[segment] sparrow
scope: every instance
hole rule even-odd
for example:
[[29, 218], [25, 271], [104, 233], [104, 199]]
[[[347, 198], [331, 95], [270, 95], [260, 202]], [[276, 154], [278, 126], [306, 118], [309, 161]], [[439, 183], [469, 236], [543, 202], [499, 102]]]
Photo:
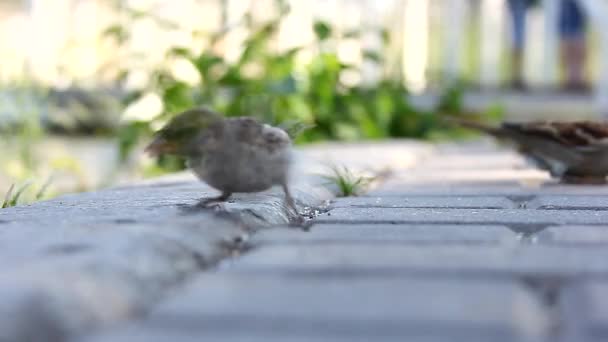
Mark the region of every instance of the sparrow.
[[201, 180], [222, 193], [219, 197], [201, 199], [199, 206], [205, 206], [214, 202], [222, 202], [228, 200], [233, 193], [249, 193], [265, 191], [276, 185], [281, 186], [284, 192], [287, 206], [299, 216], [295, 203], [288, 186], [288, 177], [291, 160], [291, 137], [282, 129], [265, 124], [249, 117], [226, 118], [207, 108], [196, 108], [178, 114], [156, 133], [145, 151], [152, 156], [170, 154], [184, 157], [188, 168]]
[[449, 119], [462, 126], [482, 131], [497, 138], [508, 140], [515, 144], [519, 152], [531, 159], [538, 167], [547, 171], [554, 177], [560, 179], [562, 183], [581, 184], [605, 184], [608, 171], [608, 123], [585, 121], [562, 122], [558, 121], [536, 121], [524, 123], [503, 122], [498, 128], [476, 122], [457, 119]]

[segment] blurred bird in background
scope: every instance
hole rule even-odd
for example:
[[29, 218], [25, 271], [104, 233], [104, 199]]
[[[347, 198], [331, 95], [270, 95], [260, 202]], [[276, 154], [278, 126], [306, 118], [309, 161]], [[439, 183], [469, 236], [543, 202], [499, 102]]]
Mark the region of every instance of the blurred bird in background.
[[560, 179], [562, 183], [579, 184], [605, 184], [608, 173], [608, 123], [587, 121], [564, 122], [552, 121], [539, 121], [524, 123], [513, 123], [505, 122], [495, 127], [477, 122], [458, 119], [449, 119], [449, 121], [454, 122], [462, 126], [482, 131], [500, 139], [508, 140], [515, 144], [519, 152], [531, 159], [538, 167], [547, 171], [554, 177]]

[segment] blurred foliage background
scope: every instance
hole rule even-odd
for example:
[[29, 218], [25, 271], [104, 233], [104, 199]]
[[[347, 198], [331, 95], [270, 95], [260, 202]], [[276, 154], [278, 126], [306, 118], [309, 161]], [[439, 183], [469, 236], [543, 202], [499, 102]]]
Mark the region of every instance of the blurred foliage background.
[[[392, 73], [386, 67], [391, 39], [386, 27], [365, 27], [338, 33], [329, 22], [318, 20], [312, 24], [314, 39], [304, 46], [293, 47], [282, 51], [273, 47], [282, 22], [290, 10], [286, 1], [274, 0], [274, 15], [263, 22], [254, 20], [248, 11], [231, 28], [205, 34], [203, 44], [208, 47], [202, 51], [186, 46], [174, 46], [166, 53], [165, 62], [150, 72], [150, 82], [128, 94], [124, 105], [129, 106], [148, 99], [153, 94], [161, 99], [163, 109], [154, 116], [133, 120], [119, 128], [121, 158], [126, 158], [142, 139], [147, 137], [173, 115], [196, 106], [208, 106], [228, 116], [254, 116], [267, 123], [301, 122], [311, 127], [298, 137], [296, 143], [305, 143], [330, 140], [355, 140], [399, 137], [426, 139], [463, 133], [439, 123], [439, 113], [459, 114], [462, 84], [450, 83], [435, 110], [424, 110], [416, 108], [410, 103], [407, 89], [399, 73]], [[361, 81], [364, 63], [357, 65], [346, 63], [338, 55], [337, 42], [346, 39], [357, 39], [368, 33], [380, 36], [380, 48], [360, 51], [363, 62], [373, 64], [384, 73], [377, 80], [366, 84]], [[216, 48], [230, 32], [242, 28], [250, 33], [243, 41], [240, 54], [232, 61], [228, 61]], [[180, 80], [170, 70], [176, 61], [187, 63], [196, 74], [194, 83]], [[117, 24], [104, 33], [119, 44], [129, 44], [129, 27]], [[165, 157], [158, 160], [159, 170], [175, 170], [183, 168], [183, 162]], [[298, 57], [313, 50], [313, 55], [303, 63]], [[147, 16], [140, 12], [128, 12], [133, 17]], [[124, 70], [121, 75], [127, 75], [129, 70]]]
[[[312, 126], [296, 139], [298, 144], [332, 140], [347, 141], [392, 138], [439, 139], [463, 136], [463, 132], [441, 124], [441, 115], [460, 115], [463, 82], [443, 82], [443, 94], [434, 108], [421, 109], [413, 105], [399, 66], [399, 51], [394, 50], [394, 38], [384, 25], [363, 25], [346, 31], [325, 20], [315, 19], [307, 29], [314, 33], [307, 43], [287, 48], [276, 47], [282, 25], [291, 10], [287, 0], [272, 0], [270, 9], [262, 20], [247, 10], [234, 20], [209, 30], [194, 29], [187, 33], [191, 37], [189, 45], [177, 41], [164, 48], [162, 54], [151, 67], [141, 67], [147, 54], [133, 50], [134, 22], [150, 22], [169, 31], [180, 28], [180, 24], [158, 16], [156, 12], [130, 7], [129, 2], [113, 1], [116, 12], [97, 39], [116, 52], [115, 61], [94, 73], [92, 78], [103, 78], [105, 86], [73, 83], [59, 90], [24, 77], [19, 81], [3, 81], [0, 94], [0, 136], [4, 152], [0, 158], [0, 190], [6, 194], [3, 207], [50, 197], [59, 193], [88, 190], [126, 181], [183, 169], [183, 161], [168, 156], [153, 160], [142, 159], [140, 155], [142, 144], [173, 115], [195, 106], [208, 106], [228, 116], [253, 116], [269, 123], [299, 122]], [[359, 63], [350, 62], [339, 51], [337, 44], [372, 36], [376, 43], [351, 53]], [[227, 37], [236, 32], [242, 33], [241, 46], [236, 55], [226, 56], [224, 49]], [[372, 79], [366, 76], [370, 68], [377, 71]], [[134, 77], [145, 81], [133, 82]]]

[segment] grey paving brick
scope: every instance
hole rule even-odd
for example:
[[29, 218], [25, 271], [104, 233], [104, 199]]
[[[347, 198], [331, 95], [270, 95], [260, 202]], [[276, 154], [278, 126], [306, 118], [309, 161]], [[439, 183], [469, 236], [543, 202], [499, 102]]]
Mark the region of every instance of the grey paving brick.
[[[235, 331], [231, 329], [223, 332], [203, 331], [185, 331], [181, 329], [165, 330], [143, 325], [119, 331], [115, 331], [78, 340], [78, 342], [199, 342], [203, 341], [218, 342], [368, 342], [372, 341], [385, 342], [403, 342], [404, 336], [391, 337], [387, 336], [377, 337], [349, 335], [339, 336], [315, 335], [315, 331], [299, 331], [297, 336], [268, 331], [264, 332], [258, 331]], [[451, 335], [449, 341], [458, 342], [487, 342], [487, 336], [471, 336], [463, 335], [457, 336]], [[425, 336], [415, 336], [415, 342], [446, 342], [446, 336], [441, 337]]]
[[[310, 145], [300, 151], [303, 157], [305, 163], [307, 160], [319, 162], [326, 166], [337, 165], [346, 165], [352, 169], [363, 169], [380, 170], [388, 168], [394, 170], [398, 170], [410, 168], [418, 163], [420, 159], [433, 154], [433, 147], [428, 144], [413, 140], [393, 140], [391, 141], [361, 142], [359, 143], [326, 143], [315, 145]], [[305, 168], [310, 169], [309, 164]]]
[[338, 273], [423, 274], [467, 274], [483, 276], [505, 276], [509, 277], [519, 275], [550, 276], [608, 276], [608, 249], [602, 246], [589, 246], [583, 249], [560, 246], [513, 244], [499, 247], [488, 245], [414, 245], [376, 244], [362, 245], [340, 244], [330, 245], [302, 245], [268, 246], [244, 255], [238, 262], [223, 264], [225, 270], [241, 271], [270, 272]]
[[455, 196], [508, 196], [555, 195], [585, 195], [596, 196], [601, 195], [605, 196], [608, 195], [608, 186], [580, 186], [560, 185], [552, 183], [546, 183], [542, 184], [532, 183], [526, 186], [518, 185], [512, 182], [505, 184], [464, 184], [444, 185], [423, 184], [419, 185], [389, 180], [377, 188], [364, 195], [373, 197], [396, 196], [428, 196], [432, 195]]
[[573, 286], [569, 293], [565, 293], [568, 307], [567, 306], [566, 318], [574, 322], [579, 330], [587, 333], [587, 335], [597, 341], [604, 341], [608, 340], [608, 282], [603, 281], [590, 281], [578, 286]]
[[514, 241], [518, 236], [511, 230], [504, 226], [460, 225], [414, 225], [402, 224], [392, 225], [388, 224], [366, 225], [332, 224], [318, 224], [312, 226], [310, 231], [292, 230], [280, 228], [265, 230], [254, 235], [251, 242], [255, 245], [262, 244], [326, 243], [496, 243]]
[[536, 209], [570, 210], [579, 210], [583, 209], [594, 210], [608, 210], [608, 194], [600, 194], [595, 196], [585, 195], [547, 195], [539, 196], [529, 202], [528, 207]]
[[336, 208], [351, 207], [376, 207], [399, 208], [485, 208], [502, 209], [515, 208], [516, 204], [507, 198], [502, 196], [456, 196], [452, 197], [440, 196], [408, 196], [405, 194], [402, 196], [380, 197], [355, 197], [339, 198], [332, 202], [332, 207]]
[[608, 211], [593, 211], [589, 210], [569, 211], [541, 210], [525, 210], [511, 209], [507, 210], [493, 209], [459, 209], [439, 208], [435, 209], [421, 208], [336, 208], [317, 217], [315, 222], [322, 223], [424, 223], [447, 224], [493, 224], [554, 225], [573, 224], [580, 225], [591, 224], [598, 225], [608, 223]]
[[482, 137], [472, 140], [464, 140], [457, 143], [451, 142], [440, 142], [435, 145], [435, 148], [438, 154], [442, 155], [457, 154], [480, 153], [502, 152], [503, 153], [513, 153], [513, 151], [497, 144], [496, 140], [488, 137]]
[[389, 180], [376, 188], [364, 194], [364, 196], [373, 197], [387, 197], [394, 196], [401, 197], [405, 195], [410, 196], [496, 196], [519, 195], [533, 195], [537, 193], [539, 189], [531, 188], [524, 188], [516, 186], [512, 184], [506, 185], [480, 185], [476, 186], [456, 185], [434, 185], [426, 184], [418, 185], [409, 183], [405, 183]]
[[549, 244], [556, 243], [560, 244], [564, 243], [573, 244], [599, 244], [608, 245], [608, 225], [604, 226], [570, 226], [550, 227], [536, 234], [535, 238], [538, 243], [545, 244]]
[[452, 184], [472, 184], [479, 185], [497, 183], [509, 183], [515, 186], [519, 184], [540, 184], [550, 180], [549, 175], [545, 172], [534, 169], [496, 169], [486, 170], [482, 169], [448, 170], [440, 168], [422, 168], [407, 171], [393, 176], [390, 182], [394, 184], [400, 184], [405, 185], [409, 184], [416, 185], [429, 184], [429, 185]]
[[431, 157], [419, 164], [417, 168], [425, 168], [437, 170], [460, 170], [467, 169], [480, 170], [528, 168], [531, 166], [519, 155], [509, 151], [499, 152], [495, 150], [490, 151], [471, 153], [456, 153], [448, 151]]
[[[228, 254], [226, 247], [246, 233], [244, 225], [287, 224], [289, 219], [284, 207], [284, 196], [279, 189], [255, 195], [238, 195], [233, 202], [226, 204], [227, 212], [191, 208], [201, 196], [208, 196], [217, 193], [189, 176], [168, 182], [159, 182], [87, 193], [62, 196], [52, 200], [0, 210], [0, 290], [2, 321], [0, 325], [0, 341], [49, 341], [66, 342], [68, 336], [107, 324], [127, 320], [153, 306], [159, 298], [193, 274], [214, 265]], [[327, 190], [319, 187], [319, 198], [313, 184], [320, 179], [316, 177], [306, 184], [304, 179], [294, 183], [293, 194], [300, 204], [317, 205], [331, 197]]]
[[280, 336], [323, 337], [319, 340], [338, 340], [348, 337], [366, 338], [371, 341], [392, 341], [402, 337], [425, 341], [455, 340], [459, 341], [474, 340], [510, 341], [533, 337], [543, 333], [537, 325], [545, 319], [543, 309], [531, 293], [513, 281], [487, 281], [458, 278], [436, 278], [396, 277], [391, 278], [363, 277], [311, 277], [241, 274], [202, 275], [173, 298], [160, 305], [143, 323], [146, 330], [177, 331], [190, 333], [228, 335], [248, 332], [255, 336]]

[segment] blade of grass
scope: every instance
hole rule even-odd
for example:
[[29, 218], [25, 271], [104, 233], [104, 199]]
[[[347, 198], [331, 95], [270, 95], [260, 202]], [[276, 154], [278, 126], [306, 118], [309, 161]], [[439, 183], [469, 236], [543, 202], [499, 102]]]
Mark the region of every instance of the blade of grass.
[[2, 204], [2, 208], [6, 208], [9, 207], [10, 199], [14, 190], [15, 185], [13, 182], [9, 188], [5, 195], [5, 196], [4, 200]]
[[26, 189], [31, 185], [31, 181], [29, 181], [20, 186], [14, 195], [11, 199], [9, 203], [9, 206], [16, 206], [18, 203], [18, 201], [21, 196]]
[[357, 176], [345, 166], [330, 165], [329, 168], [333, 174], [323, 176], [328, 182], [328, 184], [332, 184], [336, 186], [338, 191], [337, 195], [341, 197], [356, 196], [362, 193], [365, 189], [374, 179], [374, 177]]
[[45, 196], [48, 189], [48, 188], [52, 182], [53, 178], [53, 176], [52, 175], [47, 178], [47, 179], [36, 194], [35, 196], [35, 200], [38, 201], [42, 199]]

